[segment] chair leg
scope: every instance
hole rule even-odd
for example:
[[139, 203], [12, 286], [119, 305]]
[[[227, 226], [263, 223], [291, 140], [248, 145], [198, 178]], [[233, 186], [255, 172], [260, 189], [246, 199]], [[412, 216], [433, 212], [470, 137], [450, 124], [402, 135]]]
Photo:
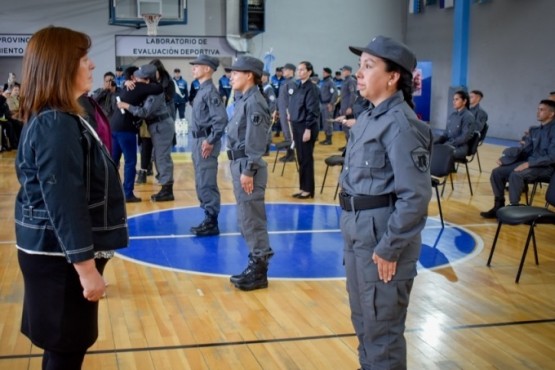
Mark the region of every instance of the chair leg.
[[439, 189], [436, 187], [435, 186], [436, 198], [437, 198], [439, 211], [442, 228], [443, 230], [444, 226], [444, 223], [442, 211], [441, 202], [439, 194]]
[[470, 190], [471, 196], [473, 196], [473, 191], [471, 182], [469, 172], [468, 165], [466, 162], [465, 165], [467, 177], [468, 182]]
[[480, 161], [479, 152], [477, 149], [476, 154], [476, 155], [479, 167], [479, 172], [482, 173], [481, 163]]
[[494, 239], [490, 252], [487, 263], [488, 268], [491, 264], [491, 262], [494, 252], [498, 238], [502, 224], [501, 222], [498, 222], [498, 225]]
[[336, 187], [334, 196], [333, 200], [336, 200], [338, 193], [339, 186], [339, 182], [338, 180]]
[[278, 157], [280, 150], [276, 148], [276, 154], [273, 166], [272, 173], [275, 171], [276, 166], [278, 158]]
[[528, 204], [528, 205], [532, 205], [535, 194], [537, 190], [538, 184], [538, 182], [535, 182], [533, 186], [532, 190], [530, 194], [530, 198]]
[[326, 165], [326, 168], [322, 184], [320, 194], [322, 194], [323, 190], [326, 180], [329, 168], [329, 165]]
[[287, 163], [285, 160], [283, 163], [281, 174], [281, 176], [283, 176], [285, 167]]
[[535, 261], [536, 265], [539, 265], [539, 260], [538, 256], [536, 240], [535, 235], [535, 226], [534, 224], [534, 228], [532, 232], [532, 237], [534, 253], [535, 257]]
[[518, 271], [516, 276], [515, 283], [519, 283], [519, 281], [523, 267], [530, 242], [531, 239], [534, 234], [533, 230], [535, 225], [533, 223], [530, 227], [530, 229], [528, 234], [527, 239], [523, 252]]

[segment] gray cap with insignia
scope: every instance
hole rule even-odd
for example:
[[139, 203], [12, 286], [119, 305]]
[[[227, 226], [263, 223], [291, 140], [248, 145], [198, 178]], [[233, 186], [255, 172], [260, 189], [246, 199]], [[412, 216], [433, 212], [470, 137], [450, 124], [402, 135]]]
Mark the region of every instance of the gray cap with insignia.
[[349, 49], [355, 54], [360, 56], [364, 52], [385, 59], [392, 61], [410, 73], [413, 71], [416, 66], [416, 58], [414, 54], [407, 46], [388, 37], [382, 36], [377, 36], [371, 40], [369, 44], [365, 47], [359, 47], [349, 46]]
[[157, 67], [151, 64], [145, 64], [147, 65], [143, 65], [132, 74], [137, 78], [144, 79], [146, 79], [155, 80], [156, 78]]
[[249, 56], [240, 56], [233, 64], [231, 67], [231, 71], [251, 72], [260, 77], [262, 76], [264, 65], [262, 61], [256, 58]]
[[219, 64], [219, 60], [217, 58], [209, 56], [204, 54], [200, 54], [196, 59], [190, 62], [191, 65], [205, 65], [211, 67], [214, 71], [218, 69]]

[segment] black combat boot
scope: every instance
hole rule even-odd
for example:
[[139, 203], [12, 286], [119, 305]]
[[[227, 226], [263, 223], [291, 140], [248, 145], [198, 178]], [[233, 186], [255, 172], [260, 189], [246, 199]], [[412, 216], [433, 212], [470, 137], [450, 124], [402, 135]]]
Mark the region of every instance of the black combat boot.
[[240, 281], [241, 281], [244, 279], [248, 272], [251, 267], [251, 263], [252, 265], [254, 262], [252, 258], [252, 254], [249, 253], [248, 258], [249, 258], [247, 267], [239, 274], [233, 275], [230, 278], [230, 282], [234, 284], [234, 285]]
[[213, 216], [209, 214], [206, 214], [204, 219], [198, 226], [190, 228], [191, 233], [197, 236], [206, 236], [219, 235], [219, 231], [218, 222], [217, 216]]
[[169, 184], [167, 185], [163, 185], [159, 193], [151, 195], [151, 200], [157, 202], [169, 201], [173, 201], [174, 200], [173, 189], [173, 184]]
[[493, 219], [497, 217], [496, 216], [497, 210], [505, 206], [505, 199], [502, 197], [499, 198], [497, 196], [495, 199], [494, 206], [493, 208], [486, 212], [482, 212], [480, 213], [481, 217], [489, 219]]
[[258, 258], [254, 257], [254, 258], [249, 259], [249, 264], [243, 273], [243, 277], [238, 279], [234, 283], [235, 287], [241, 290], [245, 291], [249, 291], [259, 289], [267, 288], [268, 286], [267, 274], [268, 270], [268, 262], [266, 257]]
[[137, 176], [136, 183], [139, 184], [144, 184], [146, 183], [147, 175], [147, 171], [145, 170], [139, 170], [138, 174], [137, 172]]
[[322, 141], [320, 141], [320, 144], [323, 145], [332, 145], [332, 135], [327, 135], [326, 133], [326, 139]]

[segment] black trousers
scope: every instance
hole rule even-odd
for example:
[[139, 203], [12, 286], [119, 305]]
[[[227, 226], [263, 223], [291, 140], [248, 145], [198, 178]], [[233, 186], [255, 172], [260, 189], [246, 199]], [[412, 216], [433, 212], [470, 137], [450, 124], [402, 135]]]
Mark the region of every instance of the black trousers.
[[42, 370], [79, 370], [81, 369], [85, 354], [85, 352], [79, 352], [65, 353], [45, 350], [43, 356], [42, 366]]
[[309, 141], [303, 142], [302, 138], [306, 127], [304, 124], [292, 124], [293, 138], [295, 145], [297, 159], [299, 166], [299, 189], [314, 195], [315, 191], [314, 168], [314, 158], [313, 154], [314, 150], [314, 146], [318, 136], [318, 128], [316, 124], [311, 129], [311, 137]]

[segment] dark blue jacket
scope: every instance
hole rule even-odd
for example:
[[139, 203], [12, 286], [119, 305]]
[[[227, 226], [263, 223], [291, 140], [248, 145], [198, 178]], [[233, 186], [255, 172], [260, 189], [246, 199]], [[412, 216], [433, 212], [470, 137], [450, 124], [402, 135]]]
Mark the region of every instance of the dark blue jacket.
[[58, 111], [45, 109], [36, 116], [31, 117], [24, 126], [16, 160], [16, 173], [21, 186], [15, 201], [15, 218], [16, 240], [18, 248], [30, 253], [65, 256], [70, 264], [94, 258], [94, 251], [111, 250], [127, 247], [128, 241], [128, 233], [124, 194], [116, 165], [92, 128], [87, 127], [78, 116]]

